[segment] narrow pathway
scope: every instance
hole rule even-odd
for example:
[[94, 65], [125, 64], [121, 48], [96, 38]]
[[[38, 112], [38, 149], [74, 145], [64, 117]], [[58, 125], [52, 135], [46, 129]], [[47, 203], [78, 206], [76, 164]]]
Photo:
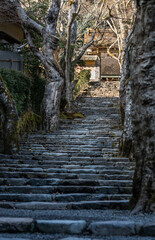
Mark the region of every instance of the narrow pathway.
[[[119, 101], [118, 97], [91, 97], [88, 94], [78, 100], [78, 108], [80, 112], [84, 114], [84, 118], [69, 119], [61, 120], [60, 129], [48, 135], [43, 132], [30, 135], [26, 141], [21, 144], [21, 154], [14, 156], [0, 155], [0, 216], [6, 218], [0, 218], [0, 232], [27, 232], [32, 234], [27, 239], [47, 239], [40, 235], [34, 235], [38, 232], [45, 233], [60, 234], [51, 236], [51, 239], [63, 239], [63, 234], [74, 235], [80, 235], [84, 240], [84, 236], [117, 235], [150, 235], [146, 229], [136, 224], [132, 217], [130, 222], [128, 218], [129, 200], [131, 195], [132, 181], [134, 169], [134, 164], [126, 158], [119, 157], [118, 152], [119, 141], [121, 134], [120, 124]], [[151, 215], [148, 221], [152, 222]]]

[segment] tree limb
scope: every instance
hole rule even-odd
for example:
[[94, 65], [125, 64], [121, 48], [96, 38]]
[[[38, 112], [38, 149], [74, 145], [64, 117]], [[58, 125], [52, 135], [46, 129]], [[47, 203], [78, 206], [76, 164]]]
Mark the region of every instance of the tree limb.
[[31, 29], [38, 33], [40, 35], [44, 34], [43, 33], [43, 26], [37, 23], [30, 18], [25, 12], [21, 6], [20, 1], [18, 0], [7, 0], [11, 5], [12, 6], [14, 7], [17, 14], [22, 24], [26, 26], [26, 27]]
[[38, 57], [42, 63], [45, 63], [46, 61], [45, 57], [44, 57], [37, 47], [35, 46], [31, 37], [31, 35], [27, 28], [25, 27], [24, 29], [25, 35], [27, 39], [29, 45], [31, 49], [34, 54], [34, 55]]

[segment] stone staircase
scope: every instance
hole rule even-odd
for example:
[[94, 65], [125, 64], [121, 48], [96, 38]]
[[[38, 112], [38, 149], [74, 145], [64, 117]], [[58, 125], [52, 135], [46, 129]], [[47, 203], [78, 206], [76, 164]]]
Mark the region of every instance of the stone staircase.
[[[134, 163], [125, 158], [119, 157], [118, 152], [119, 139], [121, 135], [120, 122], [120, 116], [118, 104], [118, 98], [90, 97], [86, 96], [79, 99], [78, 104], [78, 110], [86, 116], [82, 118], [61, 120], [60, 128], [56, 131], [49, 134], [42, 132], [31, 134], [21, 145], [20, 150], [20, 154], [12, 156], [6, 155], [0, 155], [0, 232], [3, 232], [2, 239], [9, 239], [14, 235], [4, 235], [8, 232], [20, 233], [25, 232], [35, 233], [39, 232], [44, 233], [61, 234], [48, 239], [63, 239], [63, 234], [73, 235], [70, 239], [75, 239], [73, 236], [78, 234], [82, 237], [77, 239], [88, 239], [87, 235], [92, 237], [103, 235], [150, 235], [142, 226], [138, 228], [135, 221], [130, 222], [126, 221], [115, 221], [104, 222], [99, 215], [99, 211], [112, 211], [123, 210], [125, 214], [129, 208], [129, 201], [131, 194], [134, 169]], [[80, 211], [82, 217], [74, 215]], [[16, 236], [15, 239], [25, 239], [25, 234], [24, 238]], [[39, 235], [36, 239], [46, 239]], [[88, 218], [93, 212], [95, 217]], [[29, 236], [26, 239], [33, 239], [33, 236]], [[99, 224], [96, 220], [100, 220]]]

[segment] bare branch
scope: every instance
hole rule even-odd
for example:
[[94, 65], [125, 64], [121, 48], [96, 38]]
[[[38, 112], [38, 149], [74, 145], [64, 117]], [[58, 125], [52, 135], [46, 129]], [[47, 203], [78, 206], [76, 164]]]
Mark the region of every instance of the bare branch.
[[47, 24], [51, 26], [50, 29], [51, 30], [53, 31], [50, 33], [55, 34], [57, 25], [57, 21], [61, 6], [61, 0], [53, 0], [52, 3], [52, 4], [47, 15], [47, 20], [46, 18]]
[[82, 50], [73, 62], [72, 61], [73, 64], [80, 60], [81, 58], [89, 47], [93, 44], [96, 32], [96, 28], [93, 33], [90, 41], [86, 44], [84, 46]]

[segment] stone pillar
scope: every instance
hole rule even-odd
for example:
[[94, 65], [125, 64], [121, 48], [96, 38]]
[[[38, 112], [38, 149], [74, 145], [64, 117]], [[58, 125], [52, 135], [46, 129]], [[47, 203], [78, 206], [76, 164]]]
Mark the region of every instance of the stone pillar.
[[100, 81], [101, 79], [101, 69], [100, 58], [97, 58], [95, 65], [95, 81]]

